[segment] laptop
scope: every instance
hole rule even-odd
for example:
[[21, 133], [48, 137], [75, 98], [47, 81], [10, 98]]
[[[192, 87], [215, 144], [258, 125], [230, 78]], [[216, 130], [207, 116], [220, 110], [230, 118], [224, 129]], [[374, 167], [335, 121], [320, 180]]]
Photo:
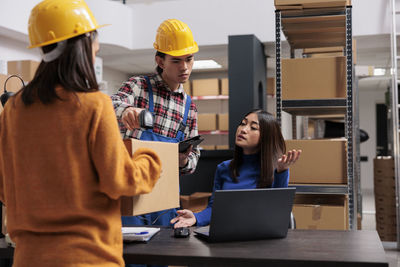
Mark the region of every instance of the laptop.
[[203, 238], [210, 242], [233, 241], [239, 241], [263, 239], [278, 238], [282, 238], [286, 237], [288, 231], [295, 192], [296, 188], [277, 188], [255, 189], [233, 190], [215, 190], [210, 226], [196, 228], [194, 231], [199, 238]]

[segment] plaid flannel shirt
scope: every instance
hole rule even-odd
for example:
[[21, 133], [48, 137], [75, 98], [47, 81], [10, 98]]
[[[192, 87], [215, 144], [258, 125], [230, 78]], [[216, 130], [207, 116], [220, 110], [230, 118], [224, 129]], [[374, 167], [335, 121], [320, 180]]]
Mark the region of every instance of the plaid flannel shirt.
[[[160, 75], [156, 74], [147, 75], [152, 85], [153, 92], [154, 114], [154, 125], [153, 132], [168, 137], [175, 138], [184, 115], [185, 105], [188, 95], [185, 93], [182, 84], [176, 91], [172, 91], [162, 79]], [[140, 139], [143, 129], [138, 129], [128, 130], [123, 124], [121, 120], [123, 111], [128, 107], [149, 108], [148, 98], [148, 91], [146, 81], [144, 76], [134, 76], [122, 84], [117, 93], [111, 96], [120, 129], [121, 135], [123, 139], [130, 138]], [[185, 139], [198, 135], [197, 122], [197, 108], [192, 100], [190, 107], [186, 126], [184, 130]], [[196, 148], [188, 155], [188, 163], [185, 167], [180, 169], [180, 174], [186, 174], [193, 173], [196, 167], [201, 152]]]

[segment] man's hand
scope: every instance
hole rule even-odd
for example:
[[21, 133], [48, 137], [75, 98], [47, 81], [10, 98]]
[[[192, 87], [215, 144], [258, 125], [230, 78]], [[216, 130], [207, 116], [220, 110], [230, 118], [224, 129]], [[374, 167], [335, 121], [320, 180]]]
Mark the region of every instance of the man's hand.
[[193, 149], [193, 145], [190, 145], [188, 149], [184, 152], [183, 153], [179, 153], [179, 167], [181, 168], [185, 167], [188, 161], [188, 156], [192, 150]]
[[122, 114], [121, 119], [122, 122], [127, 129], [132, 131], [132, 130], [136, 128], [140, 128], [139, 117], [140, 112], [144, 109], [139, 108], [129, 107], [125, 109]]

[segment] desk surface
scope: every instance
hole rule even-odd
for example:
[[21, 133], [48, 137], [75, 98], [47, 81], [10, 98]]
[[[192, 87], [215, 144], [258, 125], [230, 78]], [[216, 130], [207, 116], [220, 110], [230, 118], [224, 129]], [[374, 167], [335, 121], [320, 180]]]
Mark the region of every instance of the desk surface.
[[124, 246], [124, 257], [127, 262], [178, 265], [204, 265], [247, 266], [251, 265], [278, 266], [388, 266], [384, 250], [376, 231], [333, 231], [311, 230], [289, 230], [287, 238], [281, 239], [241, 242], [209, 243], [199, 239], [193, 234], [188, 238], [182, 239], [172, 237], [172, 229], [161, 229], [161, 231], [146, 244], [131, 243]]
[[[124, 258], [127, 263], [140, 263], [178, 265], [200, 265], [208, 266], [212, 265], [227, 266], [333, 266], [388, 266], [384, 250], [376, 231], [333, 231], [311, 230], [289, 230], [287, 238], [281, 239], [240, 242], [208, 243], [199, 239], [193, 234], [188, 238], [179, 239], [172, 236], [172, 229], [163, 229], [147, 243], [127, 243], [124, 247]], [[0, 258], [6, 259], [12, 258], [13, 249], [5, 247], [4, 238], [1, 239], [0, 246]]]

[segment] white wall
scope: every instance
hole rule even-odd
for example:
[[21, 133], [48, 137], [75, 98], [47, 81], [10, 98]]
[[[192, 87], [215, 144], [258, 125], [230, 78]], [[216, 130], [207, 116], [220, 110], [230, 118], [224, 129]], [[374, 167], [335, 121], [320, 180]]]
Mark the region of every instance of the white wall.
[[13, 60], [24, 60], [26, 59], [40, 61], [41, 57], [38, 49], [28, 49], [26, 43], [8, 38], [0, 35], [0, 60], [4, 60], [8, 61]]
[[122, 83], [128, 79], [129, 75], [128, 74], [117, 71], [103, 66], [103, 81], [107, 81], [107, 89], [106, 93], [110, 95], [116, 93], [119, 88], [121, 87]]
[[[85, 0], [100, 25], [105, 24], [113, 24], [102, 29], [101, 28], [102, 40], [105, 43], [117, 45], [129, 48], [132, 48], [132, 14], [132, 9], [117, 2], [102, 0]], [[27, 31], [29, 17], [32, 8], [41, 1], [39, 0], [21, 0], [17, 1], [13, 0], [0, 0], [0, 34], [10, 36], [17, 35], [19, 39], [28, 42]], [[26, 36], [24, 38], [20, 36]]]

